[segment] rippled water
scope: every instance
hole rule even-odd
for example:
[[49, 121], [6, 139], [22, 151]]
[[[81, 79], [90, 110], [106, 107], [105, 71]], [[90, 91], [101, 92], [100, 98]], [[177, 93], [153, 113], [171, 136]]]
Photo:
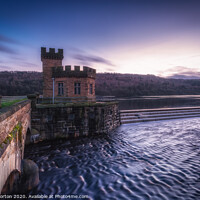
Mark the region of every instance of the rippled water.
[[200, 199], [200, 118], [194, 118], [192, 119], [172, 120], [168, 121], [140, 123], [136, 124], [123, 125], [113, 132], [104, 136], [77, 139], [68, 141], [44, 142], [26, 147], [25, 157], [32, 159], [38, 164], [40, 171], [40, 185], [29, 193], [32, 194], [69, 194], [88, 195], [90, 199], [127, 199], [140, 200], [144, 199], [163, 200], [172, 200], [176, 199], [181, 200]]

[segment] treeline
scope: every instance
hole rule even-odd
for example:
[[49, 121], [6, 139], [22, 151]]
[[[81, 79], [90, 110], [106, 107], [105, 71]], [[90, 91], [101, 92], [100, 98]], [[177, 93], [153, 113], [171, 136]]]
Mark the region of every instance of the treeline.
[[184, 79], [167, 79], [152, 75], [143, 75], [131, 74], [105, 73], [101, 73], [97, 75], [96, 84], [96, 93], [99, 95], [111, 95], [119, 97], [125, 97], [153, 95], [191, 95], [200, 94], [200, 80], [196, 79], [192, 79], [188, 80]]
[[0, 72], [0, 95], [5, 96], [10, 96], [25, 95], [37, 92], [42, 93], [42, 73], [40, 72], [23, 72], [25, 71], [19, 72], [11, 72], [3, 71], [5, 72]]
[[[96, 95], [108, 96], [125, 97], [141, 96], [152, 95], [191, 95], [200, 94], [200, 80], [196, 79], [187, 80], [181, 79], [167, 79], [159, 77], [152, 75], [143, 75], [129, 74], [107, 73], [98, 73], [96, 79]], [[5, 72], [0, 72], [0, 95], [7, 96], [24, 95], [32, 93], [38, 92], [42, 94], [42, 72]]]

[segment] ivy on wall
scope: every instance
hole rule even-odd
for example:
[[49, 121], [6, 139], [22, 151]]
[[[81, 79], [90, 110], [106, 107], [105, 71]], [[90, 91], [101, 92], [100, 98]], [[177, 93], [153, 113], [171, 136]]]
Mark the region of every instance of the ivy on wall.
[[22, 128], [23, 130], [22, 124], [20, 121], [14, 128], [7, 136], [4, 141], [0, 144], [0, 148], [3, 148], [3, 145], [7, 145], [11, 143], [12, 140], [17, 138], [17, 133], [18, 135], [18, 137], [21, 144], [22, 140]]

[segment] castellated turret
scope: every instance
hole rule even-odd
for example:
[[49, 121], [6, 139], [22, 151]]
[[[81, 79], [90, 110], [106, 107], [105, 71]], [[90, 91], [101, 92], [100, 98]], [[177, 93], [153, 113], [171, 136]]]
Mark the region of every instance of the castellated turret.
[[[53, 96], [59, 98], [63, 97], [71, 101], [95, 101], [95, 86], [96, 70], [87, 66], [83, 66], [83, 70], [80, 70], [80, 66], [74, 66], [74, 70], [71, 69], [71, 65], [62, 66], [62, 59], [64, 58], [63, 53], [63, 49], [59, 49], [56, 53], [54, 48], [50, 48], [48, 53], [45, 47], [41, 47], [41, 60], [43, 64], [43, 97], [51, 97]], [[54, 87], [54, 92], [53, 90]]]
[[48, 53], [47, 51], [46, 53], [46, 49], [45, 47], [41, 47], [41, 59], [47, 59], [58, 60], [62, 60], [64, 58], [63, 53], [63, 49], [58, 49], [58, 51], [59, 52], [55, 53], [55, 48], [50, 48]]

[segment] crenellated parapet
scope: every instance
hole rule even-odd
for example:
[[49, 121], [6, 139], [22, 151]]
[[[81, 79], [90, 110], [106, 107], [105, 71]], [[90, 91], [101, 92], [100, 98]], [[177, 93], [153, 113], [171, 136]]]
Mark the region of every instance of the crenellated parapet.
[[58, 49], [58, 51], [56, 54], [55, 49], [56, 48], [49, 48], [49, 52], [47, 52], [45, 47], [41, 47], [41, 59], [49, 59], [58, 60], [62, 60], [64, 58], [63, 53], [63, 49]]
[[83, 70], [81, 72], [80, 67], [81, 66], [74, 66], [74, 70], [71, 69], [71, 65], [67, 65], [64, 67], [62, 66], [52, 67], [52, 76], [53, 78], [66, 77], [72, 77], [83, 78], [87, 78], [87, 77], [95, 79], [96, 75], [96, 70], [92, 68], [85, 66], [83, 66]]

